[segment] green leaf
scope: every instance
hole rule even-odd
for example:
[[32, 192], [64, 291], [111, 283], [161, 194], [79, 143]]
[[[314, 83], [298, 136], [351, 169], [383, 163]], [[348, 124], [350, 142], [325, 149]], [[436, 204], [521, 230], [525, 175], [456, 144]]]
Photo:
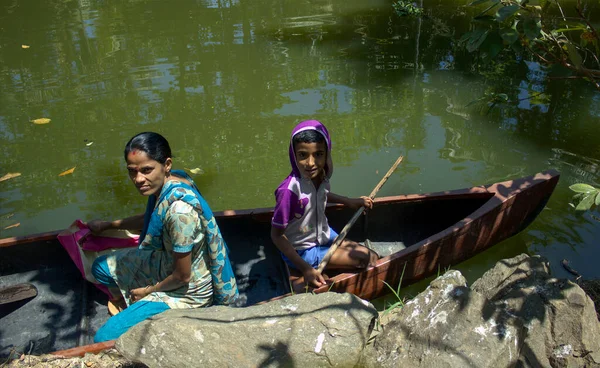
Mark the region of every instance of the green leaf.
[[[549, 0], [540, 0], [540, 4], [542, 8], [542, 11], [544, 11], [551, 5], [551, 1]], [[523, 3], [522, 5], [524, 5]]]
[[597, 193], [593, 193], [593, 194], [588, 195], [582, 199], [576, 207], [577, 212], [578, 211], [582, 211], [589, 210], [592, 206], [594, 203], [594, 197], [595, 199]]
[[503, 28], [499, 30], [499, 33], [503, 40], [509, 45], [511, 45], [518, 40], [519, 36], [518, 31], [514, 28]]
[[499, 5], [500, 1], [501, 0], [493, 0], [493, 4], [492, 4], [478, 15], [478, 16], [482, 16], [490, 10]]
[[598, 191], [597, 189], [590, 185], [582, 183], [578, 183], [570, 186], [568, 188], [577, 193], [588, 193], [596, 191]]
[[581, 55], [578, 53], [577, 48], [571, 43], [569, 42], [564, 45], [567, 49], [568, 54], [569, 58], [574, 65], [579, 69], [582, 65], [582, 60]]
[[464, 34], [463, 35], [459, 40], [458, 42], [461, 44], [467, 41], [471, 36], [473, 32], [471, 31]]
[[468, 41], [466, 46], [468, 51], [472, 52], [478, 49], [485, 40], [490, 30], [486, 29], [479, 28], [472, 31], [472, 34]]
[[527, 38], [531, 40], [533, 40], [539, 37], [541, 30], [541, 22], [540, 18], [526, 17], [523, 22], [523, 26], [524, 32]]
[[523, 45], [519, 42], [515, 42], [511, 44], [511, 48], [515, 53], [519, 54], [523, 52], [524, 50], [524, 49]]
[[493, 59], [501, 52], [504, 47], [502, 39], [498, 33], [499, 32], [489, 32], [489, 33], [484, 41], [479, 48], [480, 52], [483, 53], [485, 58]]
[[497, 95], [498, 98], [506, 102], [507, 100], [508, 102], [508, 95], [504, 93], [501, 93]]
[[510, 6], [505, 6], [499, 9], [496, 14], [496, 18], [498, 22], [502, 22], [508, 18], [514, 15], [520, 8], [518, 5], [508, 5]]
[[598, 192], [595, 198], [595, 204], [596, 206], [600, 206], [600, 192]]
[[472, 23], [490, 25], [496, 25], [496, 21], [494, 16], [488, 15], [480, 15], [473, 18]]

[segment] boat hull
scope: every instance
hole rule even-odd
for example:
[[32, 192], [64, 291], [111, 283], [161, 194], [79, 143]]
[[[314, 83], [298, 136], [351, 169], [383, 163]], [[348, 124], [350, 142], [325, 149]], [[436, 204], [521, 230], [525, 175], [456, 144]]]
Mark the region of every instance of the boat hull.
[[[422, 202], [463, 198], [489, 197], [483, 205], [463, 219], [445, 229], [377, 262], [376, 266], [359, 273], [337, 275], [332, 278], [333, 285], [328, 285], [314, 290], [315, 294], [328, 291], [348, 292], [368, 300], [390, 293], [386, 284], [396, 286], [400, 283], [407, 286], [466, 260], [500, 242], [518, 233], [530, 224], [545, 206], [557, 183], [559, 176], [557, 172], [549, 171], [534, 176], [487, 186], [430, 195], [397, 197], [399, 201], [406, 203], [411, 201]], [[400, 203], [393, 198], [387, 198], [379, 205]]]

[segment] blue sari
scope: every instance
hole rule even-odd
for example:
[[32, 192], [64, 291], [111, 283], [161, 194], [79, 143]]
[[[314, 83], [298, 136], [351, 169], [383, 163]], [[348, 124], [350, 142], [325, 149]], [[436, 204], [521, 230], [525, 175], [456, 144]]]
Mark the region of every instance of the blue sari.
[[[178, 289], [165, 292], [153, 292], [141, 300], [150, 301], [162, 301], [172, 308], [191, 308], [207, 306], [213, 304], [230, 305], [239, 295], [235, 278], [228, 255], [228, 250], [211, 210], [191, 178], [182, 170], [173, 170], [172, 173], [189, 181], [191, 185], [175, 180], [165, 183], [158, 198], [149, 196], [144, 221], [144, 227], [138, 248], [126, 250], [107, 257], [107, 263], [110, 273], [124, 296], [129, 290], [154, 284], [164, 279], [172, 273], [174, 260], [172, 253], [192, 252], [192, 274], [189, 284]], [[191, 205], [194, 216], [180, 216], [177, 208], [189, 209]], [[189, 206], [181, 206], [182, 202]], [[164, 228], [170, 228], [166, 233]]]

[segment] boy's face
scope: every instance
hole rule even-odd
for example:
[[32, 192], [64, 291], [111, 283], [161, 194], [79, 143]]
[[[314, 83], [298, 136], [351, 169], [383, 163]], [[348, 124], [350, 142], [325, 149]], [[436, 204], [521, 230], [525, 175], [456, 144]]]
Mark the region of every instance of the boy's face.
[[327, 156], [326, 146], [325, 142], [313, 143], [308, 143], [300, 142], [295, 145], [295, 155], [298, 168], [303, 176], [312, 179], [316, 179], [324, 172]]

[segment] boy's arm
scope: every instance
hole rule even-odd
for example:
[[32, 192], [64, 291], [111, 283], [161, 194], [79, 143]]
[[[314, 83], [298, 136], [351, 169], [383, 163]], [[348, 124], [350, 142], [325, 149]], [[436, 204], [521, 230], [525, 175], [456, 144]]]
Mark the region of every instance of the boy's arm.
[[345, 205], [351, 208], [357, 209], [363, 206], [367, 209], [372, 209], [373, 205], [373, 201], [370, 197], [362, 196], [359, 198], [350, 198], [343, 196], [335, 194], [336, 193], [329, 192], [327, 195], [327, 200], [331, 203], [340, 203]]
[[272, 226], [271, 229], [271, 239], [276, 246], [296, 267], [303, 274], [305, 283], [315, 287], [319, 287], [326, 283], [321, 273], [317, 270], [313, 268], [301, 258], [285, 235], [283, 229]]

